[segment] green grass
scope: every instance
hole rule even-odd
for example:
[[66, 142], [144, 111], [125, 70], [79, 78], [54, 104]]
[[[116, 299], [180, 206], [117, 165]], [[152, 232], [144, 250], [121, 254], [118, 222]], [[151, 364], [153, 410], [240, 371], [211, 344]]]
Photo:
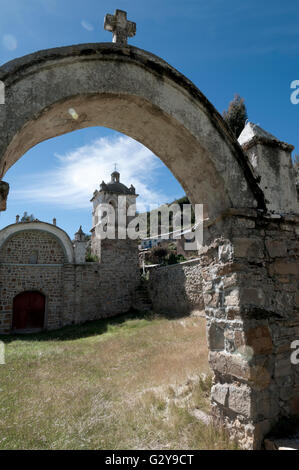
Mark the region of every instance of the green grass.
[[223, 433], [200, 423], [189, 412], [196, 407], [209, 411], [210, 374], [208, 365], [204, 320], [199, 318], [165, 318], [152, 315], [142, 316], [136, 312], [122, 317], [94, 322], [80, 326], [72, 326], [56, 331], [24, 336], [8, 336], [0, 338], [6, 343], [6, 365], [0, 365], [0, 449], [206, 449], [234, 447]]

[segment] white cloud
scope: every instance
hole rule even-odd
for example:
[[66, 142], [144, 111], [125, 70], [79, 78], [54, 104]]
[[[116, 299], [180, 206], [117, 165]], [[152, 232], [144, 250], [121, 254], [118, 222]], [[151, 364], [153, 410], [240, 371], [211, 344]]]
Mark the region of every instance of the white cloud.
[[89, 22], [86, 20], [82, 20], [81, 23], [82, 27], [86, 29], [88, 31], [92, 31], [94, 30], [94, 26]]
[[12, 51], [16, 49], [18, 45], [18, 44], [17, 40], [15, 36], [11, 34], [5, 34], [3, 37], [2, 41], [4, 46], [5, 47], [9, 50]]
[[94, 190], [99, 188], [101, 181], [109, 182], [115, 163], [121, 175], [121, 181], [128, 186], [134, 185], [138, 194], [137, 205], [139, 211], [144, 211], [151, 205], [158, 205], [170, 200], [171, 196], [152, 188], [159, 169], [163, 165], [157, 157], [148, 149], [129, 137], [120, 136], [112, 139], [104, 137], [62, 155], [55, 154], [57, 166], [53, 170], [37, 174], [32, 174], [25, 180], [29, 183], [21, 189], [17, 189], [12, 193], [15, 201], [40, 202], [38, 203], [53, 204], [70, 209], [90, 208], [90, 200]]

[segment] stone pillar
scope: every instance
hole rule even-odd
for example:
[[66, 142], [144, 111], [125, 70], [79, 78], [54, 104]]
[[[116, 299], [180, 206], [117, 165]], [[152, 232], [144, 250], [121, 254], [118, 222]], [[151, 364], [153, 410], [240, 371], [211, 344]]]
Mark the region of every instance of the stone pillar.
[[251, 122], [248, 122], [241, 134], [238, 140], [249, 159], [254, 171], [260, 182], [260, 186], [265, 195], [268, 210], [279, 213], [287, 213], [298, 212], [299, 208], [297, 199], [296, 176], [292, 161], [291, 153], [295, 148], [291, 145], [280, 141], [275, 137]]
[[299, 280], [298, 263], [298, 240], [296, 236], [299, 219], [291, 218], [272, 219], [260, 216], [255, 211], [239, 212], [234, 211], [216, 227], [210, 227], [211, 243], [207, 244], [201, 255], [203, 287], [207, 325], [210, 364], [215, 376], [211, 394], [213, 417], [216, 423], [224, 425], [229, 431], [230, 436], [235, 437], [244, 449], [259, 449], [264, 436], [281, 417], [299, 412], [299, 367], [291, 364], [291, 342], [299, 338], [298, 285]]

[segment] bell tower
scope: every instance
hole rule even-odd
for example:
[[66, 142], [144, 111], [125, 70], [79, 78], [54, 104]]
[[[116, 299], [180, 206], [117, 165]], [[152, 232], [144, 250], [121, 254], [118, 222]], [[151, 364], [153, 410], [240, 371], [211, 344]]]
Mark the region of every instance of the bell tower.
[[[129, 188], [120, 181], [120, 173], [115, 169], [111, 175], [111, 180], [106, 184], [103, 180], [100, 185], [100, 189], [95, 191], [91, 200], [93, 204], [91, 237], [91, 248], [92, 254], [96, 255], [101, 263], [105, 258], [104, 245], [107, 250], [122, 246], [124, 250], [129, 250], [133, 246], [137, 253], [137, 245], [136, 241], [125, 239], [119, 239], [119, 211], [127, 213], [129, 208], [135, 215], [136, 209], [136, 200], [138, 196], [133, 185]], [[108, 227], [113, 228], [115, 233], [115, 238], [101, 237], [100, 232], [107, 231]], [[109, 227], [107, 225], [107, 212], [112, 213], [109, 223]], [[125, 222], [126, 228], [132, 216], [126, 217]], [[110, 227], [113, 223], [114, 227]]]

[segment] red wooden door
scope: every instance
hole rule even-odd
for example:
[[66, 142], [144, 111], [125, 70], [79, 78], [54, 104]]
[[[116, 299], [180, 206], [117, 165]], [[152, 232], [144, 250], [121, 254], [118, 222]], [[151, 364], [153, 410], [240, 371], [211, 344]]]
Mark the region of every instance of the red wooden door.
[[44, 328], [45, 304], [45, 296], [38, 292], [25, 292], [18, 295], [14, 298], [13, 307], [13, 317], [12, 328], [15, 330]]

